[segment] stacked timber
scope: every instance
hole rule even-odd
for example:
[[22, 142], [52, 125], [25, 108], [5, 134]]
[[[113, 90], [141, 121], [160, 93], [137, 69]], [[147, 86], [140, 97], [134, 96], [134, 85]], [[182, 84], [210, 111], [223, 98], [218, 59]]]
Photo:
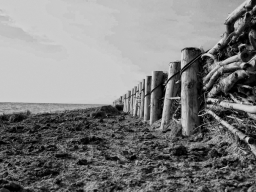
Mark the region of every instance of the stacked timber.
[[[226, 30], [221, 40], [212, 48], [206, 53], [202, 55], [204, 66], [203, 90], [206, 100], [206, 107], [205, 112], [210, 115], [213, 119], [221, 124], [233, 133], [241, 140], [248, 144], [252, 152], [256, 155], [256, 148], [253, 144], [255, 142], [252, 136], [253, 129], [251, 129], [254, 125], [250, 123], [246, 124], [246, 131], [244, 128], [245, 122], [249, 122], [244, 117], [256, 120], [256, 40], [256, 0], [247, 0], [243, 3], [229, 15], [225, 22]], [[237, 124], [238, 118], [243, 123], [238, 126], [232, 126], [232, 124]], [[228, 110], [229, 115], [223, 115], [223, 111]], [[222, 114], [222, 117], [218, 116], [217, 113]]]

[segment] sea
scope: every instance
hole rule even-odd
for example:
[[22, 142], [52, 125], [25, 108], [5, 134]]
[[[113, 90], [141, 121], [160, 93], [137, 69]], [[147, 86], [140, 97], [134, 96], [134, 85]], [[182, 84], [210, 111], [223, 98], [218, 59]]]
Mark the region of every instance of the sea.
[[9, 114], [13, 113], [29, 111], [34, 114], [40, 113], [51, 112], [59, 112], [67, 110], [84, 109], [90, 108], [103, 106], [103, 104], [69, 104], [49, 103], [24, 103], [6, 102], [0, 102], [0, 115], [3, 114]]

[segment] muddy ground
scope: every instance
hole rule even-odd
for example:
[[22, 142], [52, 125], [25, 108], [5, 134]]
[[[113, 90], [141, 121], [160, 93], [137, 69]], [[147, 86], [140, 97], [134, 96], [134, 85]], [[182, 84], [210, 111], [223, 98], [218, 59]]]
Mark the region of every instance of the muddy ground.
[[22, 192], [38, 191], [42, 192], [53, 191], [68, 191], [73, 192], [94, 191], [176, 191], [197, 191], [201, 192], [216, 191], [230, 192], [241, 191], [256, 191], [256, 165], [254, 156], [245, 149], [241, 149], [243, 153], [243, 158], [229, 151], [233, 144], [224, 139], [216, 141], [211, 132], [206, 129], [192, 137], [186, 138], [179, 136], [175, 138], [170, 138], [170, 132], [162, 133], [151, 129], [149, 125], [138, 119], [125, 114], [114, 115], [111, 111], [107, 111], [108, 117], [89, 117], [95, 109], [69, 111], [58, 113], [49, 113], [16, 117], [1, 117], [0, 138], [0, 192], [18, 191]]

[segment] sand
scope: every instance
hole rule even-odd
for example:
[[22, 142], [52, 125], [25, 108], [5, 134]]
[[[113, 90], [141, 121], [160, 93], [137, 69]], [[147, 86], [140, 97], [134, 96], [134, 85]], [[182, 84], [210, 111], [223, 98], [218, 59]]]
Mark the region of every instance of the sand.
[[[170, 138], [170, 132], [162, 133], [153, 129], [146, 123], [127, 114], [117, 112], [110, 108], [104, 110], [105, 114], [97, 116], [91, 114], [96, 109], [77, 110], [55, 113], [33, 114], [19, 118], [1, 118], [0, 129], [0, 192], [18, 191], [22, 192], [38, 191], [42, 192], [53, 191], [66, 191], [75, 192], [92, 191], [170, 191], [198, 191], [204, 192], [221, 191], [225, 192], [244, 191], [256, 191], [255, 181], [256, 171], [255, 159], [246, 149], [243, 160], [228, 150], [232, 144], [224, 140], [216, 143], [212, 142], [213, 136], [209, 131], [205, 130], [189, 138], [185, 138], [180, 135], [174, 138]], [[97, 111], [101, 111], [98, 107]]]

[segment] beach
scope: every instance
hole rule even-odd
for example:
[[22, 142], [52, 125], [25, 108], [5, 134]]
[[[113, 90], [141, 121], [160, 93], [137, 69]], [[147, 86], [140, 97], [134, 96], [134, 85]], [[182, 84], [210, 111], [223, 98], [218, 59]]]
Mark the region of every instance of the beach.
[[[244, 153], [243, 157], [231, 152], [232, 143], [225, 139], [217, 140], [209, 130], [204, 129], [190, 137], [183, 137], [180, 133], [175, 137], [170, 137], [171, 128], [163, 133], [156, 130], [140, 119], [119, 111], [112, 106], [95, 108], [74, 110], [52, 113], [13, 115], [0, 116], [0, 192], [14, 191], [27, 192], [34, 191], [38, 192], [49, 191], [75, 191], [79, 192], [86, 191], [177, 191], [199, 191], [203, 192], [212, 191], [255, 191], [256, 187], [255, 182], [256, 165], [254, 156], [245, 149], [241, 149]], [[104, 112], [97, 116], [96, 112]]]

